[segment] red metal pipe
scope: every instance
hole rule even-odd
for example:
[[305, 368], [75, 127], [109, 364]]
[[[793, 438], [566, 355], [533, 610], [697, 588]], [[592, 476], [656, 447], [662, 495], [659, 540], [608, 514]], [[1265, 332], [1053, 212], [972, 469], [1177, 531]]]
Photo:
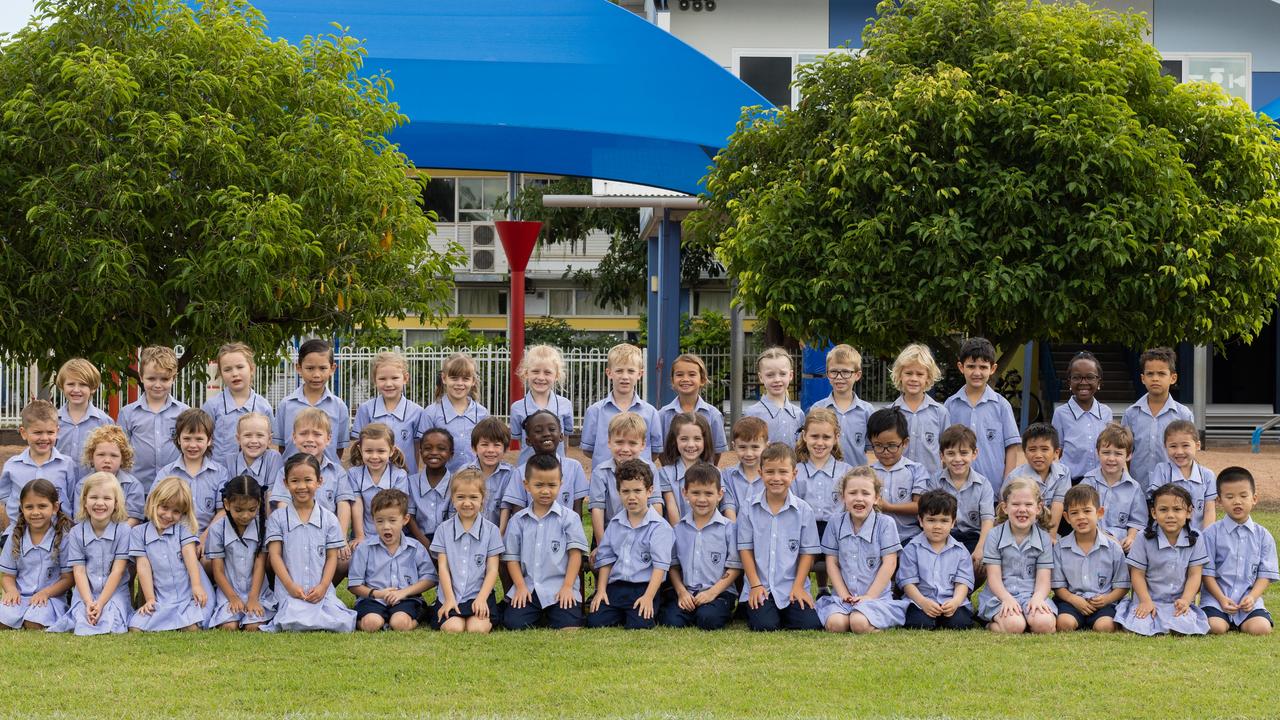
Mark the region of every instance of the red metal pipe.
[[[508, 334], [510, 353], [509, 384], [509, 400], [513, 403], [524, 395], [524, 389], [517, 372], [523, 357], [524, 345], [525, 303], [525, 272], [542, 226], [538, 221], [504, 221], [496, 221], [495, 226], [507, 257], [510, 273], [509, 330]], [[513, 449], [519, 445], [513, 442]]]

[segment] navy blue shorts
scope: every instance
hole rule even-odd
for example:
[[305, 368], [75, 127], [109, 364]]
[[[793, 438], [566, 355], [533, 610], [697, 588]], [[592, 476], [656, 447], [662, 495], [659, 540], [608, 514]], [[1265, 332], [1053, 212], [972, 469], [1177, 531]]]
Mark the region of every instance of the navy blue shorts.
[[908, 629], [922, 629], [935, 630], [940, 629], [967, 630], [974, 628], [974, 616], [972, 610], [966, 606], [959, 607], [951, 616], [930, 617], [912, 602], [906, 608], [904, 627]]
[[780, 608], [775, 602], [773, 596], [767, 596], [760, 608], [752, 609], [747, 601], [742, 603], [746, 608], [748, 628], [753, 631], [802, 630], [822, 630], [823, 626], [814, 608], [810, 607], [801, 608], [797, 602], [790, 602], [786, 608]]
[[673, 589], [667, 588], [662, 591], [662, 608], [658, 618], [660, 624], [672, 627], [695, 627], [705, 630], [714, 630], [724, 628], [733, 617], [737, 593], [732, 587], [707, 604], [697, 607], [692, 611], [685, 611], [679, 607], [678, 598]]
[[405, 613], [416, 621], [420, 620], [426, 607], [425, 601], [420, 597], [406, 598], [396, 605], [390, 607], [375, 599], [368, 597], [363, 597], [356, 600], [355, 607], [357, 614], [357, 623], [366, 615], [374, 614], [380, 616], [384, 621], [388, 621], [396, 613]]
[[662, 596], [660, 592], [655, 595], [653, 605], [654, 615], [649, 618], [643, 618], [633, 604], [647, 591], [648, 583], [635, 583], [610, 580], [607, 586], [608, 602], [601, 604], [597, 610], [587, 616], [587, 626], [594, 628], [616, 626], [621, 625], [627, 629], [649, 629], [655, 626], [657, 618], [661, 613]]
[[950, 534], [954, 539], [963, 544], [970, 554], [974, 552], [977, 546], [978, 541], [980, 538], [980, 531], [962, 531], [953, 529]]
[[[488, 598], [489, 618], [492, 625], [496, 626], [502, 623], [501, 610], [492, 592]], [[473, 599], [459, 604], [458, 609], [451, 611], [449, 615], [449, 619], [454, 617], [469, 618], [473, 616]], [[439, 611], [443, 604], [438, 598], [427, 610], [433, 628], [438, 629], [443, 624], [439, 617]]]
[[522, 608], [512, 607], [507, 600], [502, 603], [502, 620], [505, 627], [511, 630], [520, 630], [538, 627], [545, 627], [553, 629], [560, 629], [585, 626], [585, 619], [582, 603], [577, 603], [570, 609], [561, 608], [557, 602], [543, 608], [535, 590], [531, 595], [531, 600]]
[[[1240, 624], [1236, 624], [1227, 613], [1217, 608], [1201, 606], [1201, 608], [1208, 618], [1216, 618], [1221, 619], [1227, 622], [1230, 630], [1240, 630]], [[1246, 616], [1245, 621], [1258, 617], [1262, 617], [1266, 619], [1268, 623], [1273, 624], [1272, 617], [1268, 611], [1264, 609], [1259, 608], [1252, 611]]]
[[1105, 618], [1114, 618], [1116, 614], [1116, 603], [1111, 603], [1100, 608], [1090, 615], [1084, 615], [1069, 603], [1057, 598], [1052, 599], [1061, 615], [1068, 615], [1076, 619], [1079, 629], [1091, 630], [1098, 619]]

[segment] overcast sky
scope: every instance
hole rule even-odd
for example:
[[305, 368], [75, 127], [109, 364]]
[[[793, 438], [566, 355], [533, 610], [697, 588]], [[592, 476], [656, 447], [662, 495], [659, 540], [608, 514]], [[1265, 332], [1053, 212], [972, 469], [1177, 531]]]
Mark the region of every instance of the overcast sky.
[[24, 26], [34, 11], [35, 0], [0, 0], [0, 33], [11, 33]]

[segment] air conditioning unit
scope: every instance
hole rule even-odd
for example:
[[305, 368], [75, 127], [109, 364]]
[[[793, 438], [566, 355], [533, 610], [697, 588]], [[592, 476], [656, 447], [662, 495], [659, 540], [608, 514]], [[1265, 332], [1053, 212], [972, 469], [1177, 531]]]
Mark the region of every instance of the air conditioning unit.
[[498, 274], [506, 274], [508, 270], [508, 264], [494, 224], [486, 222], [472, 222], [470, 229], [470, 242], [466, 247], [469, 257], [469, 269], [475, 273]]

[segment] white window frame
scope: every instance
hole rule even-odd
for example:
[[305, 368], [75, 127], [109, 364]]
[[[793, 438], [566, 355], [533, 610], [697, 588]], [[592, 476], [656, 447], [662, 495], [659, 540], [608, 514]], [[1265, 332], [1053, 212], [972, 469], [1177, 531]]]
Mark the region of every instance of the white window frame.
[[[1253, 82], [1252, 53], [1248, 52], [1161, 52], [1162, 60], [1171, 61], [1180, 61], [1182, 65], [1182, 75], [1177, 79], [1181, 82], [1188, 82], [1187, 77], [1190, 60], [1202, 60], [1208, 58], [1224, 58], [1243, 59], [1245, 64], [1244, 74], [1248, 79], [1248, 84], [1245, 91], [1245, 102], [1251, 109], [1253, 105]], [[1236, 96], [1228, 92], [1229, 97], [1237, 97]], [[1208, 80], [1204, 82], [1213, 82]]]
[[790, 90], [791, 94], [791, 106], [794, 107], [800, 100], [799, 90], [795, 83], [798, 68], [803, 65], [818, 61], [824, 56], [834, 53], [841, 53], [857, 55], [862, 53], [861, 48], [825, 48], [817, 49], [795, 48], [733, 48], [732, 53], [732, 61], [731, 70], [734, 77], [741, 77], [741, 61], [743, 57], [786, 57], [791, 59], [792, 73]]

